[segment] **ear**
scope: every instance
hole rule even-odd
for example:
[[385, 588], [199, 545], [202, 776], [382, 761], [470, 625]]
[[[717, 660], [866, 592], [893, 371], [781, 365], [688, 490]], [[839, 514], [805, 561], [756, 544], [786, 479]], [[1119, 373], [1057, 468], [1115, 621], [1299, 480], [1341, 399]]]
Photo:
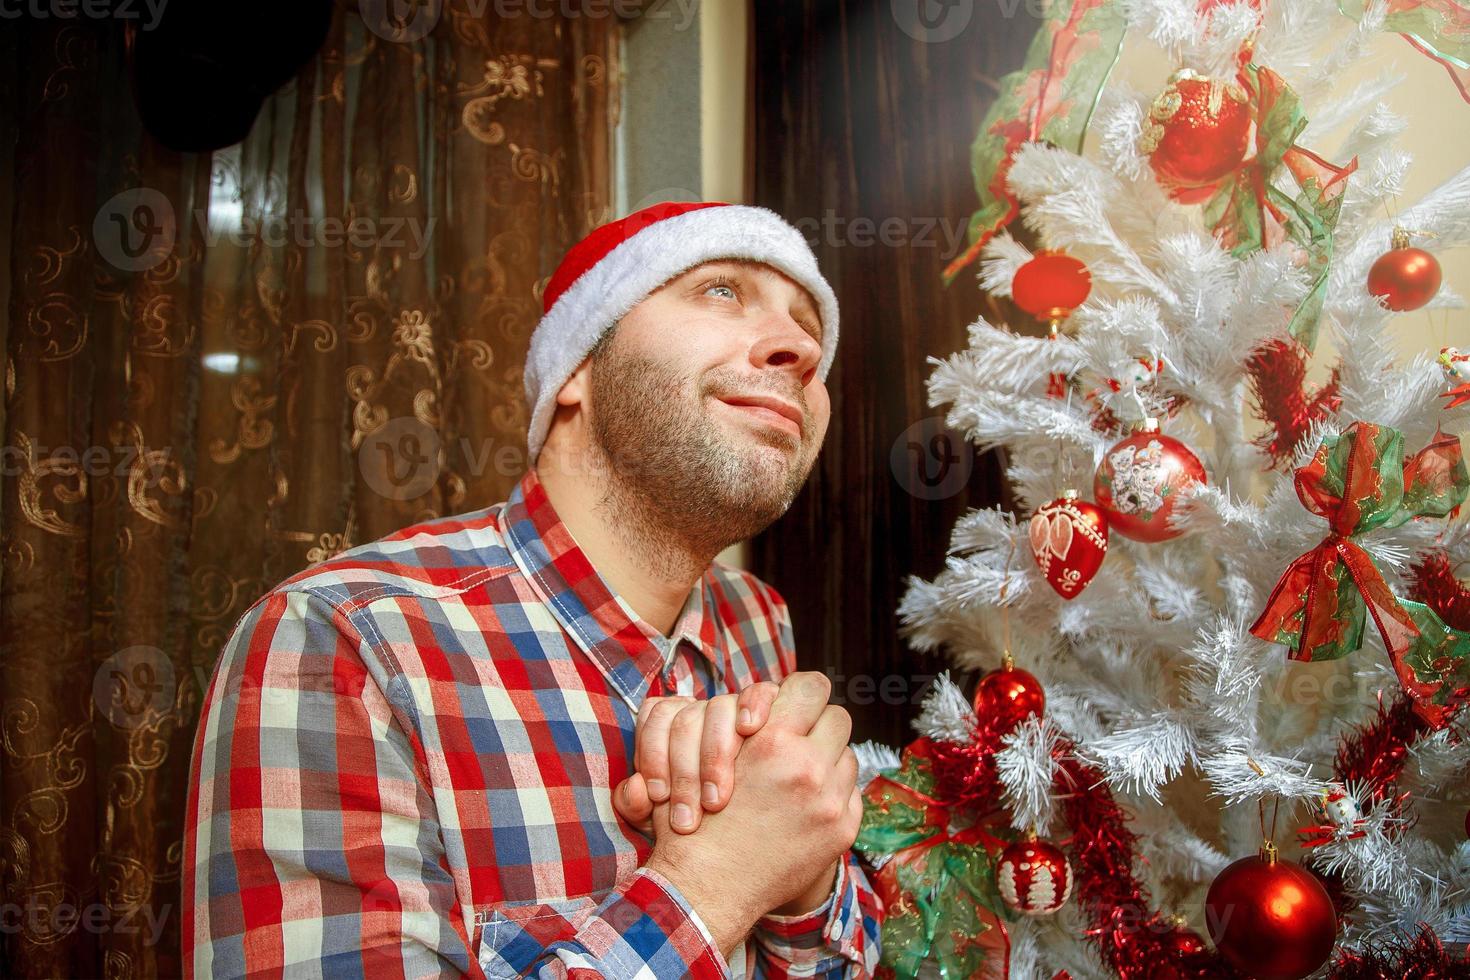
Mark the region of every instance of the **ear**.
[[579, 406], [588, 401], [590, 390], [591, 357], [586, 357], [559, 390], [556, 397], [556, 406], [563, 407]]

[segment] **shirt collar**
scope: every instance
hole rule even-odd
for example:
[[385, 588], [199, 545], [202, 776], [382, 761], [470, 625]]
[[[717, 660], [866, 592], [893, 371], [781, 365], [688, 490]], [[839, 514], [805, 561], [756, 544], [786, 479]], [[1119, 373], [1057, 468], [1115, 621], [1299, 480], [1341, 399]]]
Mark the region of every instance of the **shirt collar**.
[[722, 676], [729, 661], [726, 639], [719, 623], [711, 569], [695, 584], [677, 616], [672, 636], [666, 637], [645, 621], [603, 580], [555, 511], [534, 468], [528, 469], [503, 506], [501, 524], [510, 555], [555, 616], [635, 711], [662, 669], [672, 660], [673, 652], [683, 637], [713, 663], [716, 676]]

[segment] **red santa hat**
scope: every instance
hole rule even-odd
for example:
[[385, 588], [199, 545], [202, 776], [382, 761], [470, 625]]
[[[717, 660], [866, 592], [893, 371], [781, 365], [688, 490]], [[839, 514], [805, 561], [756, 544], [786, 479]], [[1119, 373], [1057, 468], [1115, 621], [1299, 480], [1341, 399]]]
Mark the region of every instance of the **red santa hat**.
[[531, 410], [527, 449], [534, 464], [551, 425], [557, 393], [608, 329], [653, 291], [689, 269], [711, 260], [738, 259], [769, 264], [806, 289], [816, 302], [822, 325], [822, 356], [816, 372], [824, 381], [834, 358], [838, 334], [838, 305], [833, 291], [818, 269], [816, 259], [801, 232], [774, 212], [764, 208], [715, 202], [664, 202], [641, 210], [597, 228], [570, 249], [548, 282], [544, 295], [544, 315], [532, 334], [524, 376], [526, 398]]

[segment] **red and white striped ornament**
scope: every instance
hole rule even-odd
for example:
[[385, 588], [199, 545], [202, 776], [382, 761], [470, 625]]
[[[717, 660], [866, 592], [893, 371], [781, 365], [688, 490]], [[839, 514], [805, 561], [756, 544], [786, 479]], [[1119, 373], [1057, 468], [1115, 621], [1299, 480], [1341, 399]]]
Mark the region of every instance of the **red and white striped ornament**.
[[1054, 913], [1068, 900], [1073, 884], [1073, 873], [1064, 854], [1056, 845], [1028, 836], [1003, 848], [997, 866], [997, 883], [1001, 896], [1008, 906], [1024, 914], [1036, 916]]

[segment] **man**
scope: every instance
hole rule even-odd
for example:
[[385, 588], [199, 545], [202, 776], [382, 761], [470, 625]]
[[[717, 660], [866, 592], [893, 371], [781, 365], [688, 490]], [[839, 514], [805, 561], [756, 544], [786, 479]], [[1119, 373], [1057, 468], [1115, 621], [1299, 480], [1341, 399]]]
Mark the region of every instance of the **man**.
[[830, 417], [824, 381], [837, 341], [837, 303], [799, 232], [768, 210], [720, 204], [662, 204], [597, 229], [570, 251], [548, 283], [526, 370], [532, 465], [504, 504], [415, 526], [306, 570], [272, 590], [244, 615], [219, 659], [196, 740], [184, 873], [184, 961], [192, 975], [711, 977], [730, 975], [869, 976], [877, 964], [878, 903], [849, 851], [862, 813], [848, 720], [821, 674], [797, 673], [786, 605], [753, 575], [712, 562], [719, 550], [760, 530], [785, 511], [810, 470]]

